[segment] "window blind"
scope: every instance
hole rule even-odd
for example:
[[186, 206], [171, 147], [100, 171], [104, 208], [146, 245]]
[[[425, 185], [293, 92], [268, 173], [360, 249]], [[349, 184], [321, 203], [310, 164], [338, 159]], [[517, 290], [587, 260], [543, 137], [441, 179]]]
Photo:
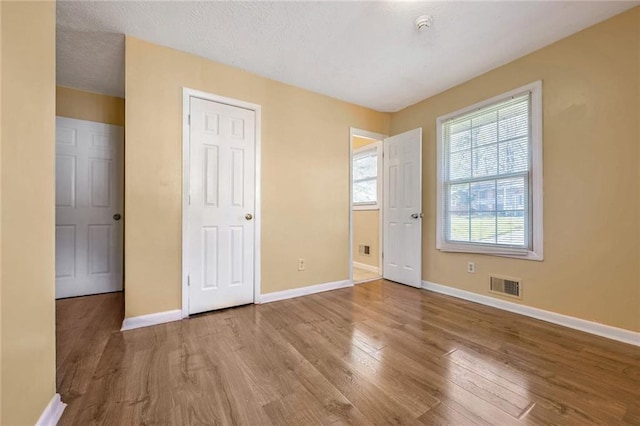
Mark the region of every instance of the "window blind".
[[378, 172], [377, 168], [378, 164], [377, 149], [375, 148], [354, 155], [353, 160], [353, 204], [375, 204], [377, 201], [377, 178]]
[[526, 249], [531, 249], [531, 202], [530, 198], [531, 166], [531, 93], [527, 92], [489, 106], [451, 118], [442, 123], [443, 145], [444, 150], [443, 163], [444, 214], [444, 234], [446, 242], [497, 246]]

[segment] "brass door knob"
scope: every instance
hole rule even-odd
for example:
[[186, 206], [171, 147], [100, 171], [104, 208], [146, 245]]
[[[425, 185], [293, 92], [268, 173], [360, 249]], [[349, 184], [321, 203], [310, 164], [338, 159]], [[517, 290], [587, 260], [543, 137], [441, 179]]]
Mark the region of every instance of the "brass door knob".
[[253, 218], [252, 214], [248, 213], [245, 215], [245, 219], [248, 220], [248, 221], [253, 219]]

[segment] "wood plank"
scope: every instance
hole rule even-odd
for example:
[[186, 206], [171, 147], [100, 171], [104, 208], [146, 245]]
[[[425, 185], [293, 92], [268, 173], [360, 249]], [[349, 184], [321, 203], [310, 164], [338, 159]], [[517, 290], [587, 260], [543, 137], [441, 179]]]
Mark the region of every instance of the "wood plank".
[[261, 424], [316, 424], [320, 425], [351, 424], [489, 424], [640, 424], [640, 352], [638, 348], [451, 297], [379, 280], [358, 286], [262, 305], [252, 305], [194, 316], [190, 319], [120, 333], [123, 310], [122, 294], [103, 295], [57, 301], [57, 382], [63, 401], [69, 404], [59, 424], [64, 425], [89, 424]]

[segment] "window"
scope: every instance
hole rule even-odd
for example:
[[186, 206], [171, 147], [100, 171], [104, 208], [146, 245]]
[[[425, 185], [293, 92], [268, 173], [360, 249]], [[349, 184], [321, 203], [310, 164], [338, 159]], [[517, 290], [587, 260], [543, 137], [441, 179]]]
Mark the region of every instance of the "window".
[[380, 143], [378, 142], [363, 147], [355, 151], [353, 157], [353, 166], [352, 170], [353, 176], [353, 201], [354, 209], [378, 209], [379, 189], [379, 178], [378, 180], [380, 154], [379, 156]]
[[537, 82], [489, 100], [439, 118], [437, 122], [438, 134], [438, 187], [437, 248], [443, 251], [467, 252], [518, 257], [542, 261], [542, 125], [541, 82]]

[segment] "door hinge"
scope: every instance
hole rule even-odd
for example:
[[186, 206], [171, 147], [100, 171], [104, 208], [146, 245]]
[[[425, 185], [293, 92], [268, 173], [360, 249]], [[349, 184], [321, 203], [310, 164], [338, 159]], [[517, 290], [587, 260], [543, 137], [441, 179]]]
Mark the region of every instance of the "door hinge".
[[187, 279], [187, 285], [190, 286], [190, 276], [188, 276]]
[[191, 116], [192, 115], [188, 114], [188, 125], [191, 125]]

